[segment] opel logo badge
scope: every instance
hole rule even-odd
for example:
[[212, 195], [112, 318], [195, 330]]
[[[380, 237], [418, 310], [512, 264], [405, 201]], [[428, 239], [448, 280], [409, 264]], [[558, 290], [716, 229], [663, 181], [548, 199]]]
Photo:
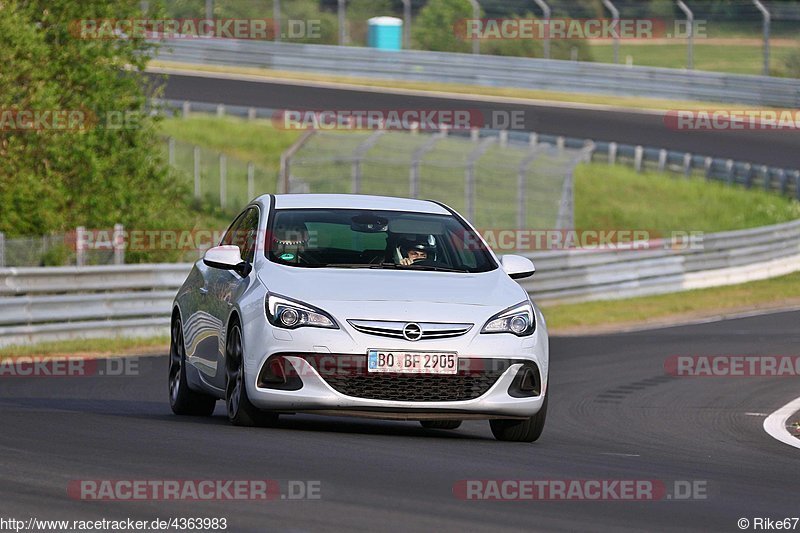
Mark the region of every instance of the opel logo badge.
[[418, 324], [414, 323], [409, 323], [404, 326], [403, 331], [403, 335], [407, 340], [412, 341], [416, 341], [420, 339], [422, 335], [422, 329]]

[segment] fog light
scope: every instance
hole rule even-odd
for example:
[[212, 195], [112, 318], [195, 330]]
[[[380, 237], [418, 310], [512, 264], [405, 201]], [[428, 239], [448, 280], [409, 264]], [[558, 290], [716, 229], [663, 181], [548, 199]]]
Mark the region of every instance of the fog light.
[[283, 325], [287, 327], [291, 327], [296, 325], [300, 319], [299, 311], [289, 308], [283, 310], [280, 314], [280, 320]]
[[522, 333], [527, 330], [528, 326], [528, 322], [526, 318], [518, 315], [513, 317], [510, 321], [509, 326], [512, 331], [518, 334]]

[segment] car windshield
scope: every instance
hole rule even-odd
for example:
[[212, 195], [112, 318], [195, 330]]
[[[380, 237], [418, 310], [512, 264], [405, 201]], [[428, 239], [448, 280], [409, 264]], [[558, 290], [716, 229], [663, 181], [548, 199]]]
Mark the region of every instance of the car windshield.
[[286, 209], [275, 211], [266, 237], [265, 250], [269, 259], [276, 263], [298, 267], [401, 269], [472, 273], [486, 272], [497, 268], [496, 263], [476, 233], [453, 216], [399, 211], [379, 211], [356, 209]]

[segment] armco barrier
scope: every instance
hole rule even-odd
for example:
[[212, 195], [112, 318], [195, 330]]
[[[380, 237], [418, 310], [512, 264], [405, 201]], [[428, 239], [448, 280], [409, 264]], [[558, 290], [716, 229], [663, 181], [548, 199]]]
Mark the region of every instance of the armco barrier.
[[[556, 302], [572, 302], [655, 294], [762, 279], [800, 270], [800, 221], [746, 230], [704, 235], [702, 249], [673, 250], [658, 246], [646, 249], [559, 251], [544, 251], [531, 254], [537, 266], [536, 276], [522, 281], [522, 285], [537, 301]], [[0, 346], [83, 337], [163, 335], [168, 333], [172, 298], [191, 268], [191, 264], [162, 264], [91, 267], [22, 268], [0, 269]]]
[[301, 71], [341, 76], [441, 83], [453, 83], [625, 96], [643, 96], [668, 99], [725, 102], [796, 109], [800, 106], [800, 80], [769, 77], [586, 62], [419, 51], [385, 51], [367, 48], [222, 39], [187, 39], [166, 41], [159, 52], [159, 59], [173, 62], [272, 69], [282, 71]]

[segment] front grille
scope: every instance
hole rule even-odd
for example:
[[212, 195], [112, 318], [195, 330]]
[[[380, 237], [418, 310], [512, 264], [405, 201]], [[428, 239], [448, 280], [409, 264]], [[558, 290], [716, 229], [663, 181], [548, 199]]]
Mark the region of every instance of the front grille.
[[414, 374], [392, 374], [370, 373], [366, 372], [366, 364], [358, 365], [358, 370], [345, 373], [339, 372], [319, 373], [333, 389], [348, 396], [367, 399], [415, 402], [439, 402], [471, 400], [479, 397], [487, 392], [504, 372], [517, 361], [505, 359], [461, 359], [458, 374], [448, 375]]
[[360, 332], [373, 335], [395, 338], [407, 338], [404, 334], [405, 327], [409, 324], [417, 326], [420, 333], [419, 338], [409, 338], [411, 340], [426, 340], [451, 338], [463, 335], [472, 329], [473, 324], [465, 323], [445, 323], [419, 322], [415, 323], [392, 321], [360, 320], [348, 320], [348, 323], [355, 329]]

